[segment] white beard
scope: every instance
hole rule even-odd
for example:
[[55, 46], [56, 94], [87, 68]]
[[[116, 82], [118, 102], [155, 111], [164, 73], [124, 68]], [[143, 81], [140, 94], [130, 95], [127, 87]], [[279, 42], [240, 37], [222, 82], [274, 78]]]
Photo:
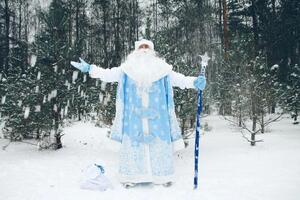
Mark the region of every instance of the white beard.
[[149, 49], [145, 50], [143, 49], [139, 49], [141, 50], [136, 50], [129, 54], [127, 58], [123, 64], [121, 65], [121, 69], [132, 79], [136, 82], [138, 87], [144, 87], [149, 88], [152, 84], [154, 82], [160, 79], [169, 74], [172, 70], [172, 66], [168, 64], [162, 59], [157, 56], [156, 57], [155, 51]]

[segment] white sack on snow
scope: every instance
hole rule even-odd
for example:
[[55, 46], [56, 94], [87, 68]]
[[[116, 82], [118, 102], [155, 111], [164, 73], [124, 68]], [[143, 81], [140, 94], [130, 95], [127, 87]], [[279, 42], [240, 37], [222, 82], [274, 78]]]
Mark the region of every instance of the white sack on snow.
[[105, 191], [108, 189], [113, 189], [111, 182], [108, 179], [104, 174], [104, 169], [102, 172], [101, 170], [97, 165], [93, 164], [94, 165], [90, 165], [84, 170], [83, 171], [83, 176], [81, 181], [80, 182], [80, 188], [83, 189], [92, 190]]

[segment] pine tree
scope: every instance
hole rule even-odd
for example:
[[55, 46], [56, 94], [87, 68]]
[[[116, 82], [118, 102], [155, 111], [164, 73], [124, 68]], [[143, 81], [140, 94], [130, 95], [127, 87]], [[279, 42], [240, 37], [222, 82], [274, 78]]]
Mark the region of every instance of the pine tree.
[[[89, 42], [89, 51], [88, 56], [91, 62], [102, 68], [107, 68], [118, 67], [124, 59], [134, 47], [134, 43], [138, 38], [140, 22], [139, 19], [141, 13], [138, 5], [138, 1], [134, 0], [129, 1], [117, 0], [113, 1], [101, 0], [95, 0], [92, 2], [91, 23], [91, 28], [89, 36], [91, 39]], [[100, 119], [108, 124], [112, 124], [115, 114], [116, 83], [104, 83], [99, 80], [96, 81], [98, 82], [92, 81], [90, 87], [90, 98], [94, 103], [96, 111], [100, 115]]]
[[294, 120], [294, 124], [298, 124], [299, 122], [297, 121], [298, 119], [300, 107], [300, 68], [298, 64], [295, 64], [290, 73], [288, 76], [286, 84], [282, 84], [278, 85], [279, 87], [277, 94], [279, 95], [279, 102], [282, 107], [283, 108], [287, 111], [291, 113], [291, 115]]
[[[50, 128], [48, 135], [52, 133], [55, 140], [55, 148], [58, 149], [62, 147], [61, 138], [61, 126], [63, 125], [66, 112], [70, 103], [69, 97], [70, 92], [66, 83], [66, 73], [70, 72], [69, 67], [68, 51], [69, 51], [67, 43], [68, 42], [67, 11], [67, 6], [62, 0], [54, 0], [50, 5], [48, 12], [41, 12], [40, 16], [43, 23], [44, 23], [44, 27], [39, 33], [36, 38], [35, 47], [35, 52], [37, 56], [36, 68], [37, 73], [40, 73], [37, 85], [39, 88], [39, 101], [35, 103], [41, 106], [41, 113], [40, 111], [41, 118], [37, 118], [38, 123], [43, 123], [38, 121], [43, 118], [44, 120], [46, 115], [50, 116], [47, 121], [43, 120], [45, 127]], [[69, 84], [72, 81], [68, 81]]]

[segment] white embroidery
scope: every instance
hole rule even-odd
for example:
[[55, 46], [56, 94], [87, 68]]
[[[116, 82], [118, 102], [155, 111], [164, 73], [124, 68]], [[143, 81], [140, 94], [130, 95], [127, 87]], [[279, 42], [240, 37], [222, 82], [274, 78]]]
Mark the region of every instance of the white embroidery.
[[126, 181], [134, 180], [134, 182], [155, 181], [155, 180], [166, 181], [170, 180], [172, 175], [174, 174], [173, 159], [173, 148], [172, 144], [156, 138], [149, 144], [149, 148], [143, 144], [137, 145], [131, 142], [130, 138], [126, 135], [124, 135], [121, 149], [120, 154], [120, 165], [119, 174], [123, 177], [122, 181]]
[[156, 139], [150, 145], [150, 152], [151, 166], [153, 175], [158, 176], [166, 176], [170, 175], [174, 173], [173, 160], [173, 158], [172, 143], [168, 143], [158, 138], [154, 138]]

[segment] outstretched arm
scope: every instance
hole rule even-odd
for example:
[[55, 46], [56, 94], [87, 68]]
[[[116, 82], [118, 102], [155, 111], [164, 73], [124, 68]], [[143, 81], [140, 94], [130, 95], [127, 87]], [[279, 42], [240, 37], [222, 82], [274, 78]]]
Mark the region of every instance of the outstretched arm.
[[91, 65], [91, 70], [90, 68], [89, 75], [93, 78], [100, 78], [102, 81], [107, 82], [115, 82], [119, 81], [121, 74], [121, 68], [119, 67], [114, 67], [110, 69], [104, 69], [95, 65]]
[[172, 86], [176, 86], [182, 89], [188, 88], [192, 88], [202, 90], [204, 89], [206, 84], [206, 80], [204, 76], [203, 75], [197, 76], [199, 77], [187, 76], [183, 75], [183, 74], [172, 71], [170, 75], [170, 81]]
[[182, 89], [189, 88], [195, 88], [194, 83], [197, 77], [190, 76], [186, 76], [180, 73], [173, 71], [170, 74], [170, 79], [171, 85], [176, 87], [176, 86]]
[[84, 61], [83, 59], [79, 58], [80, 62], [81, 63], [77, 62], [71, 61], [71, 65], [76, 68], [85, 73], [88, 72], [92, 78], [100, 78], [102, 81], [107, 82], [115, 82], [119, 81], [121, 74], [121, 69], [120, 67], [116, 67], [109, 69], [105, 69], [98, 67], [95, 65], [91, 65]]

